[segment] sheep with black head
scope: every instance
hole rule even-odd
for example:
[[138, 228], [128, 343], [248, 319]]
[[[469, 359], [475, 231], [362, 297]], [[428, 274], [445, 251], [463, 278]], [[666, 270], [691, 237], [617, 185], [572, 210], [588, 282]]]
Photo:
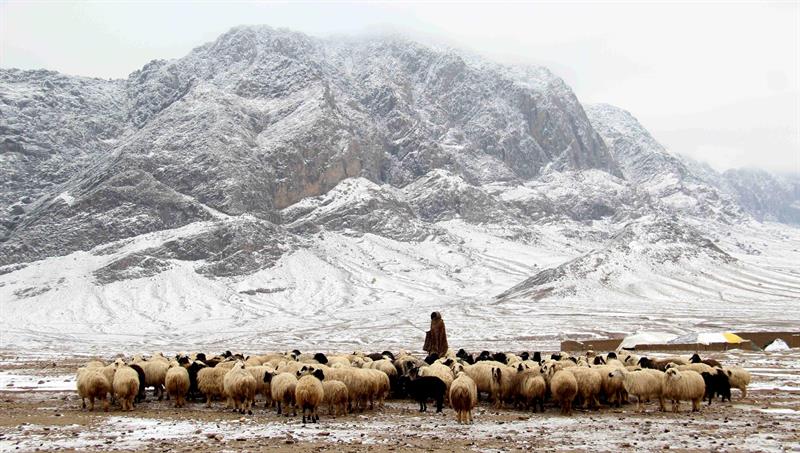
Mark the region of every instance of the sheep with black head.
[[708, 399], [709, 406], [715, 396], [719, 395], [724, 403], [726, 399], [730, 402], [731, 398], [731, 387], [728, 375], [721, 369], [715, 368], [713, 372], [701, 372], [705, 385], [705, 393], [704, 398]]
[[439, 378], [435, 376], [424, 376], [413, 379], [407, 376], [400, 377], [400, 385], [404, 387], [412, 398], [419, 403], [420, 408], [420, 412], [427, 412], [427, 401], [432, 398], [436, 403], [436, 412], [442, 412], [445, 394], [447, 390], [447, 385]]

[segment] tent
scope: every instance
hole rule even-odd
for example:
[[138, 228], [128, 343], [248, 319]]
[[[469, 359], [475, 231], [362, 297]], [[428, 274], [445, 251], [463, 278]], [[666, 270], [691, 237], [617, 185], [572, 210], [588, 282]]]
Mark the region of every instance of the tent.
[[676, 338], [675, 333], [655, 332], [638, 332], [636, 333], [625, 337], [622, 342], [618, 347], [620, 349], [633, 349], [640, 344], [665, 344]]
[[730, 332], [707, 332], [705, 333], [692, 333], [676, 337], [668, 342], [672, 344], [701, 344], [705, 345], [716, 344], [738, 344], [747, 341], [737, 335]]

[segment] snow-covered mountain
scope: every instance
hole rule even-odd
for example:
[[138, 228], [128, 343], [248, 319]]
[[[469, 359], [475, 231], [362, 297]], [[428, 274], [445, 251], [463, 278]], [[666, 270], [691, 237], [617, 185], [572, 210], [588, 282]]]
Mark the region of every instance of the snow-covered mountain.
[[[174, 61], [153, 61], [123, 81], [72, 77], [51, 72], [0, 69], [0, 174], [9, 176], [0, 181], [0, 331], [1, 340], [89, 344], [299, 344], [378, 342], [403, 346], [418, 335], [415, 325], [429, 311], [443, 309], [459, 343], [549, 341], [572, 332], [598, 332], [587, 312], [595, 308], [642, 315], [604, 318], [603, 331], [628, 329], [651, 313], [661, 313], [658, 323], [679, 320], [673, 331], [711, 323], [715, 308], [733, 304], [730, 321], [745, 326], [767, 325], [800, 295], [800, 229], [777, 223], [797, 221], [797, 186], [767, 174], [728, 172], [721, 175], [664, 149], [629, 112], [607, 105], [582, 106], [565, 82], [543, 68], [503, 66], [449, 49], [433, 48], [399, 37], [315, 39], [299, 33], [261, 26], [236, 28]], [[568, 323], [542, 320], [534, 328], [527, 318], [556, 314], [575, 316]], [[692, 314], [670, 316], [663, 311], [683, 309]], [[252, 333], [271, 331], [270, 342]], [[484, 320], [484, 329], [474, 330], [476, 317]]]

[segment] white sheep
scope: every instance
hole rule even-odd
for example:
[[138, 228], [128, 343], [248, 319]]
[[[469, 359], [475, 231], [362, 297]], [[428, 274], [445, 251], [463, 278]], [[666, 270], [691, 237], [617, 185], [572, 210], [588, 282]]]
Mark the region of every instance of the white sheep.
[[378, 370], [363, 369], [350, 367], [332, 368], [324, 369], [325, 380], [331, 379], [341, 381], [347, 386], [349, 397], [350, 410], [351, 412], [355, 409], [362, 411], [367, 407], [368, 402], [371, 408], [375, 399], [381, 397], [377, 394], [383, 388], [384, 380], [380, 375], [387, 376]]
[[478, 393], [485, 393], [491, 397], [493, 389], [493, 381], [492, 372], [493, 364], [501, 365], [497, 362], [482, 361], [473, 365], [463, 364], [463, 370], [476, 384]]
[[535, 413], [537, 402], [541, 411], [543, 412], [543, 407], [546, 390], [546, 383], [544, 378], [542, 377], [538, 368], [532, 369], [526, 369], [523, 367], [518, 367], [518, 371], [514, 377], [514, 391], [519, 401], [523, 404], [526, 409], [532, 408]]
[[477, 392], [477, 387], [473, 379], [468, 376], [465, 372], [460, 372], [450, 386], [449, 397], [451, 407], [456, 413], [456, 417], [459, 424], [468, 423], [473, 423], [472, 411], [477, 404], [478, 397]]
[[732, 367], [724, 367], [723, 370], [728, 376], [731, 388], [736, 388], [740, 390], [742, 394], [742, 398], [747, 398], [747, 387], [751, 381], [751, 377], [749, 372], [743, 368], [735, 366]]
[[624, 388], [627, 393], [637, 398], [637, 410], [641, 412], [644, 409], [642, 403], [652, 398], [658, 398], [659, 402], [659, 409], [663, 412], [664, 406], [662, 393], [663, 383], [662, 373], [656, 370], [642, 369], [631, 371], [620, 369], [616, 369], [610, 373], [611, 377], [615, 379], [621, 379]]
[[370, 377], [375, 387], [373, 393], [372, 399], [370, 399], [370, 408], [373, 409], [373, 400], [378, 402], [379, 407], [383, 407], [385, 399], [388, 398], [391, 387], [389, 376], [384, 371], [374, 369], [367, 370], [371, 375]]
[[246, 366], [246, 370], [252, 374], [256, 382], [256, 395], [262, 395], [265, 399], [265, 407], [270, 407], [272, 403], [271, 390], [271, 383], [264, 379], [266, 374], [274, 372], [275, 370], [268, 366], [260, 365], [262, 366]]
[[198, 390], [206, 397], [206, 407], [211, 407], [212, 399], [221, 399], [225, 396], [224, 387], [224, 377], [229, 370], [225, 368], [207, 367], [200, 370], [197, 375]]
[[148, 360], [136, 360], [133, 362], [141, 367], [145, 374], [145, 387], [154, 387], [154, 395], [160, 401], [163, 397], [165, 380], [167, 371], [169, 368], [169, 362], [158, 357]]
[[598, 398], [602, 385], [602, 377], [596, 369], [580, 366], [566, 368], [570, 372], [575, 376], [578, 387], [578, 396], [582, 398], [584, 408], [595, 408], [599, 405]]
[[699, 373], [707, 372], [710, 373], [716, 373], [715, 368], [703, 363], [693, 363], [686, 365], [680, 365], [673, 363], [669, 363], [666, 367], [667, 370], [673, 368], [682, 371], [690, 370]]
[[185, 407], [185, 399], [190, 387], [190, 379], [188, 370], [182, 366], [178, 365], [177, 362], [173, 362], [167, 372], [165, 378], [165, 386], [167, 394], [175, 399], [175, 408]]
[[514, 377], [517, 373], [515, 368], [502, 365], [492, 367], [492, 381], [491, 392], [495, 408], [501, 408], [504, 402], [512, 400], [514, 395]]
[[285, 414], [287, 417], [289, 406], [292, 410], [293, 416], [296, 416], [295, 397], [295, 391], [297, 383], [297, 379], [295, 373], [283, 372], [275, 375], [271, 380], [271, 394], [273, 399], [277, 404], [277, 415]]
[[324, 402], [328, 407], [329, 415], [335, 416], [347, 414], [347, 407], [349, 398], [347, 386], [343, 382], [336, 380], [332, 380], [324, 379], [322, 383], [324, 395]]
[[324, 389], [322, 382], [324, 379], [324, 374], [322, 370], [309, 367], [296, 372], [300, 377], [296, 384], [295, 393], [295, 403], [302, 411], [303, 414], [302, 421], [304, 425], [306, 422], [306, 413], [308, 412], [309, 419], [312, 423], [316, 423], [319, 419], [317, 412], [318, 406], [324, 402]]
[[89, 410], [93, 412], [95, 399], [100, 399], [103, 403], [103, 409], [107, 412], [109, 408], [109, 403], [107, 396], [111, 389], [111, 385], [106, 377], [99, 367], [87, 368], [83, 367], [78, 369], [76, 386], [79, 396], [82, 400], [82, 408], [86, 409], [85, 399], [88, 398], [90, 402]]
[[640, 358], [638, 355], [630, 353], [626, 351], [618, 351], [617, 353], [618, 359], [622, 361], [625, 366], [638, 366]]
[[599, 372], [601, 377], [601, 391], [609, 404], [619, 407], [623, 402], [627, 402], [627, 394], [625, 391], [623, 383], [624, 377], [620, 375], [616, 380], [611, 373], [617, 369], [626, 370], [621, 362], [611, 359], [617, 364], [609, 365], [603, 365], [593, 366], [592, 368]]
[[550, 389], [550, 395], [561, 405], [561, 413], [569, 416], [572, 412], [572, 404], [578, 392], [578, 384], [574, 374], [566, 370], [562, 369], [560, 363], [551, 363], [543, 367], [543, 374]]
[[223, 381], [223, 387], [225, 395], [233, 402], [234, 409], [242, 413], [252, 414], [251, 408], [255, 397], [256, 383], [253, 376], [246, 368], [243, 361], [237, 360], [236, 365], [225, 374]]
[[682, 371], [675, 369], [669, 369], [664, 373], [663, 386], [663, 394], [664, 398], [672, 401], [673, 412], [679, 412], [680, 401], [684, 400], [692, 402], [692, 411], [695, 412], [699, 410], [701, 402], [705, 394], [705, 383], [701, 375], [695, 371], [690, 370]]
[[132, 368], [122, 363], [117, 363], [112, 385], [113, 392], [120, 404], [123, 411], [129, 411], [133, 410], [134, 402], [135, 398], [139, 391], [140, 383], [138, 373]]
[[345, 356], [329, 356], [327, 365], [330, 367], [339, 366], [347, 366], [347, 367], [351, 366], [350, 360]]

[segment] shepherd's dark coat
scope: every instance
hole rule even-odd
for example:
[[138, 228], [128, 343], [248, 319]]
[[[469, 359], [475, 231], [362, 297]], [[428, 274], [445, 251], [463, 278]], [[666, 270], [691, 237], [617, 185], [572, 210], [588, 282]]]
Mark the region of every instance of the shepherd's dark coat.
[[435, 311], [431, 316], [431, 328], [426, 334], [425, 344], [424, 342], [423, 350], [429, 353], [437, 353], [440, 357], [445, 355], [448, 349], [448, 344], [446, 336], [445, 325], [440, 313]]

